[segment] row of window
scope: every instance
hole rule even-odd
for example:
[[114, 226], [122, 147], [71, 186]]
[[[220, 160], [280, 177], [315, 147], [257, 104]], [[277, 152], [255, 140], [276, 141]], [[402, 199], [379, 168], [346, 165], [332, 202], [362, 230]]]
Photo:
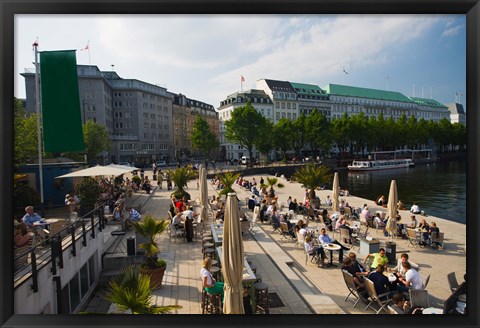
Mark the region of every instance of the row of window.
[[297, 105], [296, 103], [292, 103], [288, 102], [287, 103], [283, 102], [276, 102], [275, 104], [275, 108], [278, 109], [280, 109], [281, 106], [281, 109], [292, 109], [296, 110], [297, 109]]
[[331, 98], [332, 102], [341, 103], [353, 104], [366, 105], [373, 105], [387, 107], [396, 106], [394, 107], [411, 108], [415, 108], [417, 104], [398, 101], [399, 102], [381, 100], [367, 99], [358, 98], [354, 97], [353, 98], [349, 97], [348, 97], [331, 96]]

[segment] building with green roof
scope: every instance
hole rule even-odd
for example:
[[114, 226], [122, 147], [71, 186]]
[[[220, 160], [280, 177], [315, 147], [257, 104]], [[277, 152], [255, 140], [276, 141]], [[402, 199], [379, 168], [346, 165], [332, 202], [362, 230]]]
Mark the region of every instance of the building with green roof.
[[318, 110], [327, 117], [330, 118], [331, 114], [331, 106], [328, 94], [317, 85], [307, 84], [302, 83], [290, 82], [291, 85], [295, 90], [297, 94], [297, 98], [299, 111], [299, 114], [304, 114], [308, 116], [312, 110], [316, 109]]
[[345, 112], [349, 115], [356, 115], [362, 111], [368, 117], [376, 117], [381, 114], [387, 119], [391, 117], [397, 120], [404, 114], [408, 117], [414, 116], [418, 119], [423, 118], [427, 120], [431, 120], [438, 121], [445, 117], [449, 120], [449, 112], [447, 107], [432, 99], [428, 99], [408, 97], [399, 92], [358, 87], [334, 84], [328, 84], [324, 89], [329, 96], [332, 107], [331, 118], [333, 119], [341, 117]]

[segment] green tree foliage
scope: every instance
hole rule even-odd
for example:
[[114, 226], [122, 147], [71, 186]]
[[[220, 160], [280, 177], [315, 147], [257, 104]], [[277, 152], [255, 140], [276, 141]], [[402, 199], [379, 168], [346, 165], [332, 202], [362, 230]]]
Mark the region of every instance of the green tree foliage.
[[332, 138], [331, 133], [330, 125], [325, 115], [321, 113], [315, 108], [305, 120], [306, 129], [305, 135], [310, 146], [314, 153], [318, 153], [320, 156], [319, 150], [328, 151], [330, 147]]
[[21, 183], [14, 183], [14, 210], [16, 218], [21, 217], [25, 214], [25, 210], [24, 210], [26, 206], [35, 206], [40, 205], [40, 197], [38, 193], [32, 188], [25, 184]]
[[190, 194], [185, 191], [185, 187], [186, 187], [189, 181], [194, 180], [198, 177], [198, 172], [193, 171], [190, 166], [185, 166], [172, 170], [168, 170], [167, 173], [170, 177], [173, 182], [174, 182], [176, 190], [172, 194], [176, 196], [174, 197], [181, 198], [185, 196], [188, 199], [190, 199]]
[[92, 120], [88, 120], [83, 127], [84, 140], [86, 148], [87, 160], [89, 164], [92, 164], [93, 162], [102, 151], [108, 151], [110, 143], [109, 138], [108, 132], [105, 126], [96, 123]]
[[266, 179], [266, 183], [263, 185], [261, 185], [262, 189], [264, 187], [268, 189], [269, 197], [274, 197], [275, 195], [275, 191], [274, 187], [280, 188], [281, 189], [285, 187], [285, 185], [279, 182], [278, 179], [279, 178], [271, 177], [267, 177]]
[[211, 150], [219, 147], [219, 142], [205, 119], [199, 116], [195, 120], [190, 138], [192, 143], [192, 147], [201, 151], [205, 159], [209, 158]]
[[294, 149], [297, 156], [301, 156], [301, 150], [305, 147], [307, 138], [306, 120], [307, 118], [304, 113], [301, 113], [296, 120], [293, 121], [293, 125], [295, 133], [292, 140], [293, 145], [293, 149]]
[[[252, 150], [259, 137], [258, 131], [266, 125], [266, 119], [259, 112], [258, 113], [248, 100], [247, 105], [236, 108], [231, 114], [231, 119], [225, 122], [225, 137], [228, 142], [235, 143], [247, 149], [250, 158], [253, 159]], [[253, 163], [252, 159], [249, 163]]]
[[109, 283], [107, 293], [105, 298], [113, 303], [122, 311], [131, 310], [132, 314], [151, 314], [170, 313], [172, 310], [181, 308], [182, 307], [177, 305], [165, 306], [159, 306], [153, 305], [153, 289], [150, 282], [150, 276], [142, 271], [141, 266], [131, 265], [124, 268], [119, 276], [112, 279]]
[[272, 132], [274, 128], [274, 126], [272, 122], [268, 120], [265, 120], [264, 125], [260, 127], [257, 131], [257, 137], [255, 142], [255, 146], [258, 151], [264, 156], [266, 157], [269, 151], [273, 149], [274, 147], [274, 135]]
[[292, 140], [295, 133], [292, 121], [286, 118], [281, 118], [273, 128], [274, 145], [279, 148], [282, 154], [282, 159], [286, 161], [286, 152], [291, 149], [292, 145], [291, 139]]
[[158, 246], [155, 240], [156, 237], [166, 230], [169, 224], [167, 220], [163, 219], [158, 219], [152, 215], [146, 214], [141, 221], [137, 222], [130, 222], [130, 224], [136, 232], [143, 236], [147, 241], [139, 245], [139, 248], [145, 250], [146, 266], [149, 268], [157, 268], [158, 264], [157, 262], [159, 250]]
[[14, 166], [21, 166], [32, 161], [32, 159], [37, 159], [38, 157], [37, 119], [37, 115], [33, 114], [27, 115], [25, 108], [23, 106], [21, 101], [14, 97]]
[[240, 173], [237, 173], [227, 172], [223, 174], [219, 174], [218, 177], [220, 181], [223, 186], [223, 188], [219, 193], [219, 195], [223, 195], [227, 196], [229, 194], [227, 193], [235, 192], [232, 186], [235, 182], [240, 176]]
[[299, 169], [294, 173], [293, 177], [296, 181], [300, 183], [306, 188], [310, 189], [309, 194], [310, 199], [314, 199], [316, 195], [315, 194], [315, 190], [320, 187], [330, 182], [332, 175], [328, 166], [323, 165], [317, 166], [313, 163], [308, 163], [306, 166]]

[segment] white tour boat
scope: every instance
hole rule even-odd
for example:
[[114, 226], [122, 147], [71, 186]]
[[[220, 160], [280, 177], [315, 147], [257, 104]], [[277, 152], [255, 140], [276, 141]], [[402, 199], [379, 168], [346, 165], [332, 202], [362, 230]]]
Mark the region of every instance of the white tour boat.
[[387, 169], [404, 168], [411, 167], [415, 165], [411, 159], [394, 159], [392, 160], [372, 160], [360, 161], [354, 160], [351, 164], [347, 166], [350, 171], [359, 171], [382, 170]]

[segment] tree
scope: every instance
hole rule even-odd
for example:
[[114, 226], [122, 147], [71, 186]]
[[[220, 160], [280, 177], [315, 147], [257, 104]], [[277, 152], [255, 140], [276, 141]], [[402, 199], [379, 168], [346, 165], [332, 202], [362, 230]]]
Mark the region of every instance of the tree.
[[83, 127], [84, 142], [85, 142], [87, 158], [88, 163], [91, 164], [102, 151], [108, 151], [109, 147], [109, 136], [106, 127], [96, 123], [92, 120], [88, 120]]
[[185, 186], [186, 187], [189, 181], [194, 180], [198, 177], [198, 173], [192, 170], [190, 166], [186, 166], [175, 169], [177, 170], [168, 170], [167, 173], [170, 177], [173, 182], [174, 182], [176, 190], [172, 193], [176, 198], [180, 199], [185, 196], [188, 199], [190, 199], [190, 194], [185, 191]]
[[227, 196], [229, 194], [227, 193], [235, 192], [232, 186], [235, 182], [240, 176], [240, 173], [237, 173], [227, 172], [224, 174], [219, 174], [218, 177], [220, 181], [223, 186], [223, 188], [219, 193], [219, 195], [223, 195]]
[[268, 120], [265, 120], [264, 125], [260, 127], [257, 131], [257, 137], [254, 144], [256, 148], [260, 153], [266, 157], [267, 157], [269, 151], [273, 149], [274, 145], [274, 136], [272, 132], [274, 128], [274, 126], [272, 122]]
[[231, 119], [225, 122], [225, 137], [228, 142], [240, 144], [240, 145], [248, 150], [248, 153], [251, 160], [248, 165], [252, 165], [253, 161], [253, 157], [252, 150], [255, 143], [259, 137], [258, 130], [266, 124], [266, 120], [251, 104], [249, 100], [246, 105], [236, 108], [231, 114]]
[[339, 149], [340, 149], [340, 158], [343, 158], [349, 143], [348, 128], [348, 126], [349, 118], [347, 113], [343, 113], [345, 114], [340, 118], [336, 119], [332, 122], [333, 126], [333, 136], [334, 140], [337, 144]]
[[315, 153], [320, 155], [319, 150], [329, 150], [331, 143], [331, 138], [330, 125], [325, 115], [321, 113], [315, 108], [305, 120], [306, 128], [306, 136], [314, 155]]
[[306, 188], [310, 189], [309, 194], [310, 199], [315, 199], [315, 192], [316, 188], [324, 185], [330, 181], [332, 175], [328, 166], [322, 165], [316, 167], [314, 163], [308, 163], [306, 166], [299, 169], [294, 173], [293, 178], [302, 185]]
[[268, 196], [270, 197], [274, 197], [275, 195], [275, 191], [274, 187], [283, 188], [286, 186], [278, 181], [278, 178], [274, 177], [266, 177], [267, 183], [263, 185], [261, 185], [262, 189], [264, 187], [268, 189]]
[[37, 125], [37, 115], [33, 114], [27, 115], [25, 108], [23, 106], [21, 101], [14, 97], [14, 166], [21, 166], [29, 162], [33, 159], [38, 158], [38, 148]]
[[282, 154], [282, 160], [286, 160], [286, 152], [291, 149], [292, 144], [290, 143], [293, 138], [294, 134], [294, 130], [293, 126], [292, 121], [286, 118], [281, 118], [274, 127], [273, 131], [274, 141], [275, 146], [281, 150]]
[[192, 147], [199, 150], [203, 153], [204, 159], [207, 160], [207, 157], [210, 157], [210, 151], [214, 149], [219, 147], [219, 142], [205, 119], [199, 116], [196, 117], [192, 130], [191, 137]]
[[124, 268], [119, 276], [112, 279], [109, 283], [106, 298], [108, 300], [115, 304], [122, 311], [131, 310], [132, 314], [154, 314], [169, 313], [173, 310], [181, 308], [182, 307], [177, 305], [163, 306], [159, 306], [153, 305], [153, 289], [151, 285], [151, 279], [138, 265], [131, 265]]
[[296, 120], [293, 121], [293, 125], [295, 133], [293, 139], [292, 138], [293, 147], [295, 151], [296, 155], [301, 157], [302, 155], [301, 151], [305, 146], [305, 141], [307, 140], [306, 121], [306, 117], [304, 113], [301, 113]]

